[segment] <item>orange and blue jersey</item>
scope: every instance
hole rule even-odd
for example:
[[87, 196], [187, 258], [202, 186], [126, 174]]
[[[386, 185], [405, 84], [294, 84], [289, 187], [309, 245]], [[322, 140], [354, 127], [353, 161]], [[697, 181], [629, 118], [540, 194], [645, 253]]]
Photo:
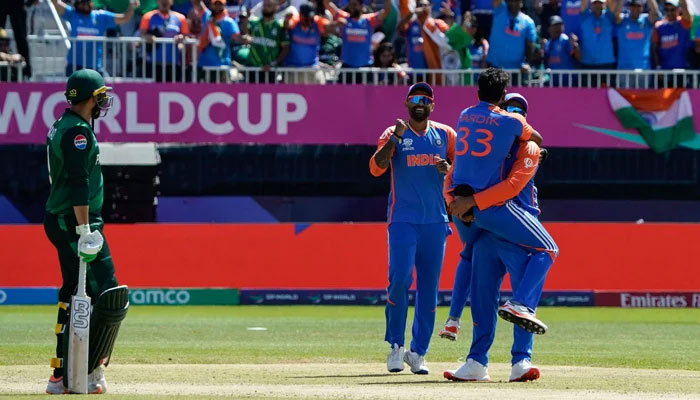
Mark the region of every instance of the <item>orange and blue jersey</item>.
[[675, 21], [670, 21], [666, 18], [657, 22], [651, 38], [656, 44], [658, 49], [659, 61], [662, 69], [683, 69], [688, 67], [688, 52], [691, 46], [690, 31], [692, 24], [692, 20], [687, 20], [683, 19], [679, 16]]
[[516, 138], [523, 142], [529, 140], [533, 132], [532, 128], [521, 115], [507, 112], [494, 105], [483, 101], [475, 106], [468, 108], [461, 113], [458, 123], [453, 176], [453, 186], [462, 185], [470, 185], [477, 193], [501, 181], [501, 175], [504, 161]]
[[[180, 34], [186, 35], [190, 33], [186, 17], [184, 15], [172, 10], [167, 14], [163, 14], [158, 10], [154, 10], [144, 14], [141, 20], [139, 28], [141, 32], [146, 33], [157, 31], [161, 38], [172, 38]], [[152, 62], [181, 63], [181, 58], [180, 51], [171, 44], [156, 44], [154, 54], [151, 52], [147, 52], [147, 61]], [[204, 28], [206, 26], [207, 21], [203, 21]]]
[[378, 25], [378, 13], [363, 14], [357, 19], [353, 18], [345, 11], [339, 10], [336, 14], [335, 19], [343, 18], [347, 21], [341, 31], [342, 46], [341, 61], [346, 65], [350, 67], [356, 68], [368, 66], [372, 64], [371, 44], [371, 38], [373, 31]]
[[[407, 129], [404, 133], [402, 142], [396, 145], [390, 161], [391, 177], [391, 190], [389, 195], [387, 217], [388, 223], [401, 222], [416, 224], [445, 223], [448, 219], [442, 191], [444, 176], [437, 171], [436, 165], [438, 157], [444, 159], [454, 160], [456, 135], [453, 129], [446, 125], [429, 120], [427, 128], [425, 132], [415, 132], [411, 129]], [[385, 130], [379, 139], [378, 148], [380, 150], [393, 134], [394, 125]], [[370, 160], [370, 171], [375, 176], [379, 176], [386, 171], [377, 165], [373, 156]]]
[[319, 54], [321, 39], [324, 29], [324, 20], [319, 16], [315, 15], [312, 22], [308, 27], [304, 27], [300, 22], [300, 18], [297, 16], [292, 18], [289, 30], [290, 46], [288, 54], [285, 60], [285, 65], [295, 67], [317, 66], [319, 61]]

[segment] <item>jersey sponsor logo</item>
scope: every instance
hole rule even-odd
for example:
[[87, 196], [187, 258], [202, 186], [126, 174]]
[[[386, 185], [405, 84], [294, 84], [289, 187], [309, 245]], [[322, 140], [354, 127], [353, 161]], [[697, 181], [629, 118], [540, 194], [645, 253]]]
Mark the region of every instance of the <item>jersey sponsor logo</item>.
[[436, 165], [439, 154], [412, 154], [406, 156], [407, 166], [411, 167], [432, 165]]
[[74, 144], [77, 149], [82, 150], [86, 148], [87, 144], [87, 140], [85, 136], [80, 134], [75, 136], [74, 140]]

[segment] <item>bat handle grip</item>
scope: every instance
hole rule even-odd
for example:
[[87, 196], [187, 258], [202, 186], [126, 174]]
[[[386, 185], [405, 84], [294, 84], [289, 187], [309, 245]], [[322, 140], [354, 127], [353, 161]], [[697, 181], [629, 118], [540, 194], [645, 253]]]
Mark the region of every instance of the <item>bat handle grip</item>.
[[80, 296], [86, 296], [86, 275], [87, 263], [79, 256], [80, 261], [79, 262], [78, 280], [77, 295]]

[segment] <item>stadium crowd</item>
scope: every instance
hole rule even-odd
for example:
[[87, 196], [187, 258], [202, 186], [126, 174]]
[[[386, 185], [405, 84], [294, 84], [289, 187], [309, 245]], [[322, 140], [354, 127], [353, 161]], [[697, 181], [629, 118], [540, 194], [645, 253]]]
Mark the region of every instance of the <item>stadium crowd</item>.
[[[252, 0], [79, 0], [51, 0], [69, 27], [69, 36], [140, 36], [146, 41], [142, 51], [135, 51], [139, 67], [144, 57], [146, 66], [142, 76], [160, 81], [191, 80], [190, 66], [196, 57], [199, 79], [205, 79], [202, 67], [258, 67], [262, 70], [244, 75], [248, 82], [273, 82], [281, 78], [274, 71], [277, 67], [304, 68], [303, 73], [287, 75], [287, 81], [299, 83], [326, 83], [325, 69], [332, 67], [352, 68], [375, 67], [396, 69], [391, 73], [369, 74], [360, 79], [360, 72], [343, 75], [346, 83], [362, 82], [393, 83], [426, 78], [407, 75], [403, 70], [443, 70], [497, 67], [524, 72], [540, 70], [650, 70], [697, 69], [700, 62], [700, 24], [694, 24], [686, 0], [568, 0], [479, 0], [388, 0], [383, 4], [375, 0]], [[95, 42], [77, 42], [67, 56], [66, 76], [76, 69], [93, 68], [105, 75], [103, 44]], [[578, 76], [555, 76], [550, 83], [555, 86], [579, 85]], [[631, 87], [644, 87], [645, 82], [632, 82], [636, 77], [618, 76], [619, 82]], [[197, 48], [182, 45], [186, 38], [198, 40]], [[155, 42], [154, 38], [172, 38], [174, 43]], [[470, 73], [460, 78], [467, 84], [474, 78]], [[513, 73], [513, 82], [516, 86], [521, 73]]]

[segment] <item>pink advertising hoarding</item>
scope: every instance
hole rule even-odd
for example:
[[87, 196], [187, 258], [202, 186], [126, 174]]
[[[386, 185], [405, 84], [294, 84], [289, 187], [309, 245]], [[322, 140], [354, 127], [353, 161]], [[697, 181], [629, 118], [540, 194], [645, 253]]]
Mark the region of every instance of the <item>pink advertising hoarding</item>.
[[[407, 116], [402, 104], [408, 87], [384, 87], [349, 85], [306, 86], [302, 85], [245, 85], [167, 84], [114, 84], [115, 103], [107, 117], [95, 124], [100, 142], [252, 143], [271, 144], [375, 144], [380, 133], [397, 118]], [[610, 107], [605, 89], [584, 89], [518, 88], [519, 92], [527, 97], [530, 104], [528, 120], [545, 138], [545, 144], [549, 147], [626, 148], [645, 148], [636, 133], [621, 127]], [[63, 84], [0, 84], [0, 144], [44, 143], [49, 126], [66, 106]], [[477, 102], [475, 88], [443, 87], [435, 89], [436, 107], [431, 119], [454, 126], [461, 110]], [[689, 91], [693, 104], [700, 104], [700, 91]], [[696, 131], [700, 132], [700, 120], [695, 118]]]

